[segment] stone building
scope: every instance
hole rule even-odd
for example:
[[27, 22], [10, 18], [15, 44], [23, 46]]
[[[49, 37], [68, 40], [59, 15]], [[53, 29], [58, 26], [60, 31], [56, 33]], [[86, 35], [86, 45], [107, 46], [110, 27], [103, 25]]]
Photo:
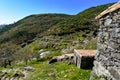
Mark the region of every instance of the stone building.
[[87, 69], [91, 69], [93, 66], [94, 57], [96, 54], [96, 50], [76, 50], [75, 48], [74, 53], [74, 62], [78, 68]]
[[115, 4], [110, 7], [98, 15], [98, 16], [95, 18], [99, 20], [100, 28], [99, 27], [98, 43], [97, 53], [95, 57], [94, 65], [93, 70], [91, 74], [90, 80], [120, 80], [120, 2], [119, 2]]

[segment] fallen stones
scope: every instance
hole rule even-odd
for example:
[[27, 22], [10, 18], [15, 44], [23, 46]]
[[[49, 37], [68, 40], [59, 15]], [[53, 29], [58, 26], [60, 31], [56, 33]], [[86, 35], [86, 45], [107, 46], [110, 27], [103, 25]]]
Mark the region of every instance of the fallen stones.
[[54, 58], [50, 60], [49, 63], [50, 64], [57, 62], [57, 60], [58, 59]]
[[64, 58], [65, 59], [64, 55], [60, 55], [62, 56], [56, 56], [52, 58], [49, 62], [49, 64], [57, 62], [61, 62]]
[[51, 53], [51, 51], [48, 51], [40, 53], [40, 58], [41, 58], [45, 57]]
[[64, 54], [60, 56], [56, 56], [52, 58], [49, 62], [49, 64], [51, 64], [57, 62], [62, 62], [64, 60], [69, 60], [73, 59], [73, 53], [69, 54]]
[[30, 66], [26, 66], [26, 67], [23, 68], [28, 71], [32, 71], [36, 69]]
[[[26, 69], [23, 68], [18, 68], [18, 69], [5, 69], [5, 70], [0, 71], [0, 80], [25, 80], [26, 76], [29, 70], [33, 70], [34, 68], [29, 66], [28, 67], [25, 67]], [[26, 70], [27, 69], [27, 70]]]

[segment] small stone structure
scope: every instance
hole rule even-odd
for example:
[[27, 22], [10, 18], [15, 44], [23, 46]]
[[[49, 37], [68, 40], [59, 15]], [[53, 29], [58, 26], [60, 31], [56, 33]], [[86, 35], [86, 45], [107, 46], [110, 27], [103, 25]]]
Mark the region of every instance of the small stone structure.
[[65, 58], [65, 56], [63, 55], [59, 56], [55, 56], [54, 58], [56, 58], [58, 62], [60, 62], [64, 60]]
[[68, 60], [67, 62], [68, 66], [69, 64], [73, 64], [74, 63], [73, 56], [74, 58], [74, 54], [72, 53], [68, 53], [70, 54], [66, 54], [64, 55], [66, 60]]
[[120, 2], [117, 3], [110, 7], [106, 10], [101, 13], [101, 14], [96, 17], [96, 19], [99, 19], [100, 26], [98, 38], [98, 42], [97, 55], [95, 57], [94, 65], [93, 70], [91, 74], [90, 80], [120, 80]]
[[93, 66], [94, 57], [96, 54], [96, 50], [78, 50], [74, 49], [74, 62], [78, 68], [87, 69], [91, 69]]
[[68, 53], [70, 54], [64, 54], [66, 60], [67, 59], [73, 59], [74, 54], [72, 53]]
[[72, 53], [70, 54], [64, 54], [60, 56], [56, 56], [52, 58], [49, 62], [49, 64], [57, 62], [62, 62], [64, 60], [68, 60], [70, 63], [72, 61], [74, 54]]

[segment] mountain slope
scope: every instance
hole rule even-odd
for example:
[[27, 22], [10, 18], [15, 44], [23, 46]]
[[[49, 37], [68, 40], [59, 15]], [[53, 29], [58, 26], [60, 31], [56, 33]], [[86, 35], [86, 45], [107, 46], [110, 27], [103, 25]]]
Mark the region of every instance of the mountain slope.
[[94, 18], [100, 13], [106, 9], [113, 4], [105, 4], [107, 5], [103, 5], [95, 7], [90, 8], [84, 11], [79, 13], [79, 14], [76, 15], [71, 17], [72, 18], [68, 18], [68, 19], [61, 22], [55, 25], [48, 30], [48, 33], [51, 34], [55, 34], [60, 35], [69, 34], [81, 31], [82, 29], [82, 31], [85, 30], [83, 31], [87, 30], [89, 33], [91, 30], [94, 31], [98, 28], [98, 24], [96, 22]]
[[0, 29], [6, 26], [5, 24], [1, 25], [0, 24]]
[[33, 15], [26, 17], [23, 19], [19, 21], [14, 24], [9, 25], [6, 30], [4, 27], [5, 30], [2, 31], [1, 29], [1, 33], [2, 35], [0, 37], [1, 41], [0, 39], [1, 42], [12, 41], [17, 43], [21, 43], [30, 39], [33, 39], [37, 34], [41, 34], [55, 24], [61, 21], [70, 16], [71, 15], [59, 14], [42, 14], [38, 15]]
[[[50, 80], [61, 79], [61, 80], [66, 79], [74, 80], [78, 79], [85, 80], [89, 78], [90, 71], [84, 71], [76, 68], [75, 65], [66, 65], [62, 63], [57, 63], [52, 65], [48, 65], [48, 61], [55, 56], [56, 56], [68, 53], [73, 53], [74, 48], [75, 49], [96, 49], [97, 47], [97, 37], [96, 37], [92, 34], [98, 29], [98, 25], [97, 21], [94, 20], [94, 17], [104, 10], [112, 4], [107, 4], [105, 5], [90, 8], [76, 15], [55, 14], [48, 14], [32, 15], [24, 18], [17, 22], [13, 24], [8, 25], [8, 26], [1, 29], [0, 30], [0, 66], [12, 68], [16, 73], [15, 67], [19, 67], [24, 72], [22, 68], [26, 66], [26, 64], [31, 66], [36, 69], [34, 70], [36, 71], [30, 71], [30, 73], [25, 80], [30, 80], [39, 79], [44, 80], [49, 78]], [[50, 54], [43, 58], [40, 58], [40, 53], [50, 52]], [[6, 78], [6, 75], [12, 75], [13, 77], [14, 72], [10, 73], [9, 72], [4, 74]], [[34, 42], [28, 44], [27, 42], [30, 40], [33, 40], [34, 38]], [[25, 44], [24, 47], [20, 45]], [[67, 75], [66, 78], [62, 76]], [[9, 78], [10, 77], [11, 79], [11, 76], [7, 77]], [[37, 60], [32, 60], [35, 59]]]
[[36, 37], [42, 37], [52, 35], [63, 35], [63, 37], [66, 33], [67, 35], [82, 31], [86, 32], [85, 33], [85, 34], [89, 34], [92, 30], [93, 32], [96, 31], [98, 28], [98, 24], [94, 19], [94, 17], [98, 15], [101, 12], [111, 5], [113, 4], [107, 4], [105, 5], [99, 6], [90, 8], [76, 15], [72, 15], [58, 14], [47, 14], [31, 15], [29, 16], [24, 18], [17, 22], [13, 24], [11, 24], [1, 30], [0, 31], [0, 41], [1, 43], [10, 41], [11, 42], [15, 43], [20, 44], [27, 41], [28, 40], [34, 39]]

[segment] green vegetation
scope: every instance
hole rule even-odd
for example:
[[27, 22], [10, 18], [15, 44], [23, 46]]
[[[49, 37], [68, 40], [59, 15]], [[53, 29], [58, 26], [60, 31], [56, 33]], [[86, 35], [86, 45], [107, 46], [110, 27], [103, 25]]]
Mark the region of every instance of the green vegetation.
[[[76, 66], [72, 64], [73, 65], [67, 65], [64, 63], [56, 63], [51, 65], [47, 63], [52, 57], [67, 53], [72, 53], [74, 49], [96, 49], [97, 47], [97, 36], [98, 22], [94, 19], [97, 15], [108, 7], [113, 4], [107, 4], [105, 5], [90, 8], [76, 15], [56, 14], [41, 14], [28, 16], [13, 24], [7, 25], [8, 26], [1, 29], [0, 30], [0, 66], [2, 67], [13, 68], [17, 68], [29, 65], [36, 69], [34, 70], [36, 71], [31, 71], [26, 80], [76, 80], [88, 80], [90, 75], [90, 70], [83, 70], [76, 68]], [[43, 58], [39, 58], [41, 53], [47, 51], [51, 51], [51, 54], [50, 54]], [[9, 71], [8, 76], [11, 77], [13, 73]], [[0, 70], [4, 70], [4, 68], [0, 68]], [[35, 58], [37, 60], [32, 60]]]
[[74, 65], [67, 65], [64, 63], [60, 63], [62, 62], [56, 63], [51, 65], [47, 63], [47, 61], [43, 62], [34, 62], [30, 65], [33, 66], [36, 70], [32, 72], [29, 72], [31, 73], [27, 76], [29, 77], [25, 80], [35, 80], [33, 79], [40, 80], [89, 80], [91, 70], [83, 70], [78, 68]]
[[42, 14], [38, 15], [33, 15], [26, 17], [19, 21], [13, 24], [9, 25], [1, 30], [4, 30], [0, 32], [3, 33], [0, 37], [3, 37], [1, 38], [0, 39], [2, 40], [0, 40], [1, 42], [12, 41], [15, 43], [21, 43], [28, 40], [35, 38], [35, 36], [40, 35], [40, 36], [45, 34], [44, 32], [52, 26], [57, 23], [63, 20], [68, 17], [69, 17], [69, 15], [61, 14]]
[[96, 21], [94, 20], [97, 15], [106, 9], [111, 5], [113, 4], [106, 4], [108, 5], [104, 5], [90, 8], [82, 12], [80, 12], [80, 13], [65, 20], [55, 25], [48, 30], [49, 34], [53, 34], [60, 35], [69, 34], [77, 32], [84, 31], [87, 33], [90, 33], [90, 31], [96, 31], [94, 30], [98, 29], [98, 25]]
[[28, 40], [30, 40], [36, 37], [40, 37], [48, 35], [64, 35], [69, 34], [67, 35], [78, 32], [83, 31], [89, 34], [91, 31], [95, 32], [97, 28], [98, 30], [98, 25], [94, 19], [95, 17], [96, 16], [101, 12], [111, 5], [113, 4], [106, 4], [108, 5], [104, 5], [90, 8], [76, 15], [72, 15], [58, 14], [46, 14], [32, 15], [24, 18], [17, 22], [13, 24], [7, 25], [8, 26], [1, 29], [0, 30], [0, 42], [2, 43], [8, 41], [12, 41], [14, 43], [18, 43], [16, 44], [22, 43]]

